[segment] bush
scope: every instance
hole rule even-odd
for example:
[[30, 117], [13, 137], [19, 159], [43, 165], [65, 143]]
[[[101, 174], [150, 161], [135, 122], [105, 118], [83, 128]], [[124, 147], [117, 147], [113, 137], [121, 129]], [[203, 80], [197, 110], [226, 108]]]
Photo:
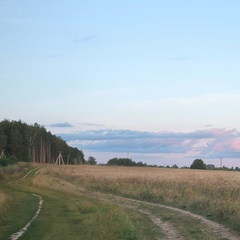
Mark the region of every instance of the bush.
[[14, 164], [18, 162], [17, 158], [15, 156], [11, 156], [9, 157], [5, 157], [0, 159], [0, 167], [3, 167]]

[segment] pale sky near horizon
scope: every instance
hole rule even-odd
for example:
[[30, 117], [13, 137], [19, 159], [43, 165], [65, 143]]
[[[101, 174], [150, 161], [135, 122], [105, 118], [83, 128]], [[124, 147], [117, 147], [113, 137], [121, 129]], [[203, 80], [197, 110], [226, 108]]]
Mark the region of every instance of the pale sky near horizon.
[[0, 0], [0, 119], [21, 120], [32, 125], [36, 122], [62, 137], [69, 143], [82, 149], [88, 155], [95, 156], [98, 162], [106, 162], [110, 157], [130, 155], [134, 160], [161, 165], [188, 165], [196, 158], [202, 158], [208, 163], [218, 164], [220, 156], [225, 159], [225, 165], [240, 166], [240, 115], [238, 105], [240, 101], [240, 30], [240, 0], [211, 0], [195, 1], [191, 0], [145, 1], [107, 1], [25, 0]]

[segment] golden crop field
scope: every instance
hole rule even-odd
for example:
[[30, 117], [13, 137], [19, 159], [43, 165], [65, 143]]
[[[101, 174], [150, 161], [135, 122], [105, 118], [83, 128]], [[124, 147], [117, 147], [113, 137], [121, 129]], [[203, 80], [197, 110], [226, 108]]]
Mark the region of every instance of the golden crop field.
[[197, 212], [210, 218], [225, 223], [235, 229], [240, 229], [240, 172], [201, 170], [179, 169], [169, 169], [141, 167], [123, 167], [101, 166], [92, 166], [82, 165], [80, 166], [56, 166], [43, 170], [42, 174], [52, 174], [62, 178], [80, 187], [94, 191], [100, 191], [105, 193], [109, 193], [142, 200], [174, 206]]

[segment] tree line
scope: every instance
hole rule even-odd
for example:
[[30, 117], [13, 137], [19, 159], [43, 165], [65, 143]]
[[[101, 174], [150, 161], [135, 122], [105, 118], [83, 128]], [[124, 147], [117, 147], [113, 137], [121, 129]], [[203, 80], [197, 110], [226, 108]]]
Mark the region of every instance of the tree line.
[[54, 135], [46, 130], [45, 127], [38, 124], [29, 125], [21, 121], [10, 121], [6, 119], [0, 122], [0, 153], [9, 158], [15, 158], [19, 161], [31, 162], [36, 163], [44, 163], [53, 164], [56, 160], [60, 151], [61, 151], [65, 164], [80, 164], [85, 163], [84, 155], [82, 151], [77, 148], [72, 147], [68, 146], [64, 140], [59, 137]]
[[136, 162], [129, 158], [114, 158], [110, 159], [107, 163], [107, 165], [118, 166], [147, 166], [147, 164], [142, 162]]

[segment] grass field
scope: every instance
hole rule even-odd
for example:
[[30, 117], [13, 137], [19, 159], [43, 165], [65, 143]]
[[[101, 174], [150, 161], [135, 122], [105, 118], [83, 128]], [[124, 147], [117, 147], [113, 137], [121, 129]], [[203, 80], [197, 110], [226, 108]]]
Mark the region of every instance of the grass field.
[[[1, 182], [0, 195], [1, 199], [0, 216], [0, 239], [9, 239], [10, 235], [18, 231], [32, 218], [38, 207], [38, 199], [31, 194], [34, 193], [41, 195], [44, 200], [42, 211], [28, 230], [20, 239], [60, 239], [80, 239], [91, 240], [95, 239], [104, 240], [135, 240], [140, 239], [145, 240], [156, 239], [156, 236], [164, 236], [157, 227], [153, 227], [150, 219], [144, 218], [142, 214], [136, 212], [123, 207], [105, 203], [101, 201], [77, 194], [73, 185], [54, 177], [38, 173], [38, 177], [33, 177], [38, 170], [37, 168], [28, 174], [26, 178], [21, 178], [27, 174], [16, 174], [15, 169], [11, 174], [4, 175], [5, 180]], [[16, 180], [17, 176], [22, 180], [13, 181], [9, 185], [8, 183], [11, 179], [10, 175]], [[42, 178], [41, 187], [34, 182], [38, 182]], [[33, 169], [37, 166], [32, 166]], [[14, 169], [18, 167], [14, 166]]]
[[196, 212], [206, 216], [216, 221], [223, 223], [231, 228], [240, 232], [240, 172], [191, 170], [187, 169], [172, 169], [150, 168], [97, 166], [70, 166], [66, 167], [59, 166], [44, 170], [45, 174], [54, 175], [58, 177], [63, 178], [81, 187], [94, 191], [99, 191], [143, 200], [175, 206]]
[[[44, 201], [41, 213], [21, 239], [81, 239], [90, 240], [94, 239], [115, 240], [142, 240], [165, 239], [166, 234], [171, 234], [182, 237], [179, 239], [208, 239], [217, 240], [225, 238], [215, 232], [204, 223], [190, 216], [168, 209], [162, 208], [153, 204], [149, 206], [149, 202], [172, 206], [194, 212], [221, 223], [236, 231], [240, 235], [239, 225], [240, 215], [240, 177], [239, 172], [210, 171], [137, 167], [89, 166], [88, 165], [72, 166], [43, 165], [39, 166], [29, 165], [24, 167], [20, 165], [11, 168], [1, 169], [2, 177], [0, 188], [0, 239], [8, 239], [11, 234], [22, 228], [38, 208], [38, 199], [31, 194], [34, 193], [40, 195]], [[164, 232], [166, 224], [170, 224], [169, 233]], [[131, 199], [143, 200], [147, 203], [137, 201], [133, 202]], [[164, 224], [159, 229], [158, 224]], [[123, 199], [116, 196], [128, 197]], [[176, 239], [170, 237], [166, 239]]]

